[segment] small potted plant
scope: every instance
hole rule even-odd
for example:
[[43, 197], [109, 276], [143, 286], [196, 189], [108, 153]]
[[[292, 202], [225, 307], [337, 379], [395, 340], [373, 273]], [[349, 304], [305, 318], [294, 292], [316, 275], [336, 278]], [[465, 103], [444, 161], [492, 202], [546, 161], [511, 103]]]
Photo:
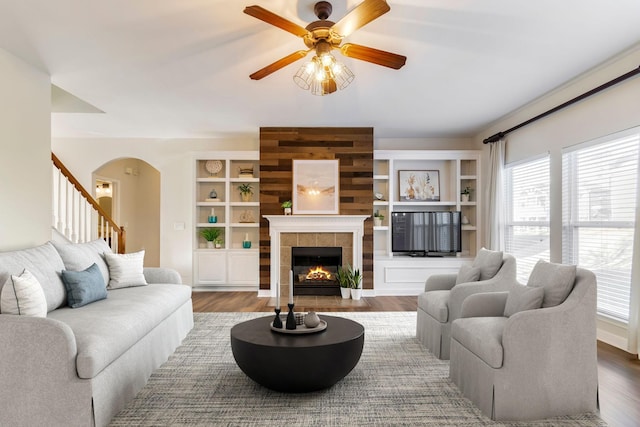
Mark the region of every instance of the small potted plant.
[[281, 204], [281, 206], [284, 210], [284, 215], [291, 215], [292, 213], [292, 202], [291, 200], [287, 200]]
[[351, 295], [351, 282], [349, 273], [347, 268], [340, 267], [335, 274], [337, 280], [340, 286], [341, 294], [343, 299], [349, 299]]
[[214, 245], [216, 249], [218, 249], [222, 248], [224, 242], [222, 238], [220, 237], [219, 237], [214, 240]]
[[384, 219], [384, 215], [380, 214], [378, 210], [376, 210], [374, 214], [374, 226], [378, 227], [381, 226]]
[[252, 194], [253, 196], [253, 189], [251, 185], [247, 183], [243, 183], [238, 186], [238, 190], [240, 191], [241, 197], [243, 202], [249, 202], [251, 199]]
[[362, 280], [362, 276], [359, 269], [353, 269], [349, 266], [351, 275], [351, 286], [352, 284], [351, 292], [351, 296], [353, 300], [361, 300], [362, 291], [361, 284]]
[[464, 202], [469, 202], [470, 195], [472, 190], [471, 187], [467, 186], [461, 191], [461, 201]]
[[200, 230], [200, 234], [207, 242], [207, 248], [213, 249], [215, 245], [215, 241], [219, 238], [221, 231], [219, 228], [207, 228]]

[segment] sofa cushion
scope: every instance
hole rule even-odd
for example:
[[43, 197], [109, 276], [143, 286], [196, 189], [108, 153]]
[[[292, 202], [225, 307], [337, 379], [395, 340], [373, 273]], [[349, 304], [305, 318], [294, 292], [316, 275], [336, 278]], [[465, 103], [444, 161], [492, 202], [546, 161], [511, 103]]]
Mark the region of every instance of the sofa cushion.
[[76, 338], [77, 352], [76, 362], [79, 378], [93, 378], [107, 366], [124, 353], [177, 309], [190, 299], [191, 287], [184, 285], [162, 284], [154, 284], [149, 286], [118, 289], [108, 291], [108, 298], [76, 309], [65, 307], [49, 313], [49, 317], [66, 323], [72, 330]]
[[480, 268], [471, 266], [467, 264], [463, 264], [460, 268], [458, 273], [456, 277], [456, 281], [455, 284], [465, 283], [479, 281], [481, 272]]
[[542, 307], [552, 307], [561, 304], [567, 297], [573, 288], [575, 282], [576, 270], [576, 265], [566, 265], [547, 262], [543, 260], [539, 260], [534, 267], [530, 275], [527, 286], [544, 288], [544, 298], [542, 303]]
[[529, 310], [541, 308], [544, 295], [544, 288], [525, 286], [518, 284], [510, 289], [506, 302], [504, 312], [504, 316], [509, 317], [519, 312]]
[[145, 277], [143, 273], [144, 267], [143, 268], [145, 250], [139, 252], [124, 254], [119, 254], [105, 253], [105, 257], [109, 270], [109, 275], [110, 279], [108, 285], [108, 289], [116, 289], [125, 287], [142, 286], [147, 285]]
[[112, 253], [111, 249], [103, 239], [97, 239], [89, 242], [76, 244], [68, 243], [64, 243], [52, 242], [58, 252], [64, 263], [65, 269], [73, 271], [83, 271], [95, 263], [99, 267], [105, 283], [109, 283], [109, 270], [104, 257], [104, 253]]
[[0, 313], [37, 317], [46, 317], [47, 313], [47, 302], [42, 287], [36, 278], [26, 269], [20, 276], [11, 275], [1, 290], [0, 301]]
[[476, 317], [456, 319], [452, 324], [451, 337], [490, 366], [494, 368], [501, 368], [503, 361], [502, 335], [505, 324], [508, 318], [504, 317]]
[[0, 287], [5, 284], [10, 275], [20, 275], [26, 269], [35, 277], [42, 287], [47, 303], [47, 311], [50, 312], [63, 305], [66, 304], [66, 293], [64, 285], [60, 277], [60, 273], [65, 267], [62, 259], [52, 244], [50, 242], [43, 245], [23, 250], [0, 253]]
[[501, 268], [503, 261], [503, 251], [493, 251], [481, 248], [473, 262], [473, 267], [476, 267], [480, 269], [480, 280], [487, 280], [493, 278]]
[[448, 307], [450, 291], [446, 290], [439, 290], [435, 291], [424, 292], [419, 295], [418, 300], [418, 306], [433, 318], [442, 323], [446, 323], [448, 319]]
[[77, 271], [62, 270], [61, 275], [66, 288], [68, 305], [72, 308], [77, 308], [102, 299], [107, 298], [107, 291], [105, 282], [98, 266], [94, 263], [88, 268], [82, 271]]

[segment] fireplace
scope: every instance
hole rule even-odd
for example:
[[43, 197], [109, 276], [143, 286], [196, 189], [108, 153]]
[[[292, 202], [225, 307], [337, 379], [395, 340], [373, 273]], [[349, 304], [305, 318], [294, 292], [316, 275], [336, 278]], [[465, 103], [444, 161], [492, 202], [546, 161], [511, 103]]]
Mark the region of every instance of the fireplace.
[[336, 295], [340, 295], [339, 285], [336, 279], [336, 273], [342, 264], [342, 247], [291, 247], [291, 254], [293, 277], [294, 295], [314, 295], [319, 296]]

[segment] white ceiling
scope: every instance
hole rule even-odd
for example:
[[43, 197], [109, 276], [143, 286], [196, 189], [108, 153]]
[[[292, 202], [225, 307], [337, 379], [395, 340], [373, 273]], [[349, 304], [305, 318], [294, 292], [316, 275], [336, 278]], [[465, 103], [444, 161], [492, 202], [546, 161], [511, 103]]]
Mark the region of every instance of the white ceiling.
[[[398, 71], [343, 57], [357, 77], [347, 89], [320, 98], [298, 88], [291, 79], [303, 61], [297, 62], [259, 81], [249, 80], [249, 74], [305, 46], [300, 38], [242, 13], [245, 6], [257, 4], [303, 26], [315, 19], [312, 0], [49, 0], [0, 0], [0, 47], [49, 72], [53, 83], [105, 113], [53, 113], [53, 137], [147, 137], [154, 138], [217, 137], [232, 134], [257, 134], [259, 126], [374, 126], [376, 137], [470, 136], [495, 120], [621, 52], [640, 41], [640, 0], [388, 0], [392, 10], [344, 40], [408, 56], [405, 67]], [[361, 0], [334, 0], [332, 20], [337, 21]]]

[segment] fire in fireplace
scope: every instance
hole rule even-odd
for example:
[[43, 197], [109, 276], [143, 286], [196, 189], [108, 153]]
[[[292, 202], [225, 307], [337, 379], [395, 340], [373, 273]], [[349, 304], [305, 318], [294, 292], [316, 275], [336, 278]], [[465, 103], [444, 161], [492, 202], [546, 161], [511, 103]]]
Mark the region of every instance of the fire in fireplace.
[[335, 274], [342, 264], [342, 248], [338, 247], [292, 247], [292, 267], [294, 279], [294, 295], [340, 295], [339, 285], [335, 277]]

